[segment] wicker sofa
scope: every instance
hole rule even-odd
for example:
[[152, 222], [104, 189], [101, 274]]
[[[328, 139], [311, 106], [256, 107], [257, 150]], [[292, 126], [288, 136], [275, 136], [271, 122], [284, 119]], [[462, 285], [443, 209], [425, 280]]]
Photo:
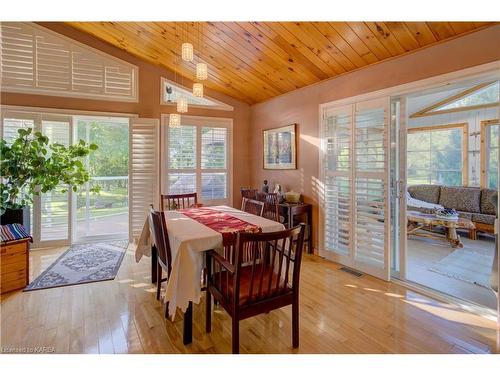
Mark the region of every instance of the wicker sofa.
[[[497, 199], [497, 191], [492, 189], [484, 189], [476, 187], [455, 187], [436, 185], [414, 185], [408, 187], [408, 191], [411, 196], [416, 199], [435, 204], [439, 204], [447, 208], [452, 208], [456, 210], [460, 216], [469, 219], [474, 223], [476, 228], [469, 231], [469, 239], [476, 239], [476, 234], [478, 231], [490, 233], [494, 233], [494, 224], [496, 216], [496, 207], [492, 202]], [[407, 206], [409, 210], [432, 213], [432, 209]]]

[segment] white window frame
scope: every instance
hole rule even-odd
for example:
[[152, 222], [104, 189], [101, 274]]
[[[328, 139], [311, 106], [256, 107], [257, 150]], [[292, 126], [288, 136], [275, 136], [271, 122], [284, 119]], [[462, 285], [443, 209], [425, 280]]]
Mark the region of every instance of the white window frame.
[[[206, 205], [225, 205], [232, 206], [233, 188], [233, 120], [229, 118], [194, 116], [181, 115], [181, 124], [188, 122], [190, 123], [185, 125], [193, 125], [197, 127], [196, 136], [196, 168], [187, 170], [183, 169], [176, 169], [172, 170], [173, 173], [194, 172], [196, 177], [196, 191], [198, 195], [198, 201]], [[201, 188], [201, 174], [207, 170], [201, 168], [201, 127], [227, 128], [227, 143], [226, 169], [211, 169], [210, 172], [227, 172], [227, 177], [226, 181], [227, 187], [227, 197], [223, 199], [211, 200], [203, 200]], [[161, 164], [161, 190], [162, 194], [168, 194], [168, 176], [170, 171], [168, 167], [168, 146], [169, 142], [168, 138], [169, 130], [168, 126], [169, 118], [169, 114], [161, 114], [161, 135], [162, 143], [160, 148]]]
[[[169, 102], [165, 101], [165, 86], [167, 82], [177, 87], [182, 91], [188, 94], [191, 94], [191, 90], [188, 88], [181, 85], [180, 84], [163, 77], [161, 77], [160, 82], [160, 105], [176, 106], [178, 104], [175, 102]], [[205, 98], [218, 104], [214, 106], [189, 104], [189, 107], [196, 108], [210, 109], [217, 110], [230, 111], [234, 111], [234, 107], [206, 95], [204, 95], [204, 99]]]

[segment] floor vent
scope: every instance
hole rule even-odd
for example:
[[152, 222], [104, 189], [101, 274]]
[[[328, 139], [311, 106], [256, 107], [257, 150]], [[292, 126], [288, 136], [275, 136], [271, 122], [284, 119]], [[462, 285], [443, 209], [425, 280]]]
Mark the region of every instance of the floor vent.
[[338, 269], [344, 272], [348, 273], [355, 276], [359, 278], [360, 277], [364, 276], [364, 273], [358, 271], [347, 267], [342, 267]]

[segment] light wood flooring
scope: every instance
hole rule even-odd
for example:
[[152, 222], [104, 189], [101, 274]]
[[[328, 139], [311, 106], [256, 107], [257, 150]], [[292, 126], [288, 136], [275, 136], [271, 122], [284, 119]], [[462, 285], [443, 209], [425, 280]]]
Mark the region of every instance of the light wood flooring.
[[[300, 327], [300, 348], [291, 349], [291, 308], [288, 307], [241, 322], [240, 353], [483, 353], [500, 352], [500, 337], [496, 322], [460, 310], [454, 306], [435, 301], [392, 283], [387, 283], [368, 276], [358, 278], [338, 270], [339, 266], [312, 255], [305, 255], [301, 276]], [[0, 343], [3, 349], [29, 347], [53, 347], [56, 353], [231, 353], [231, 326], [229, 316], [222, 310], [217, 309], [214, 313], [212, 334], [206, 334], [204, 330], [204, 301], [194, 307], [193, 343], [187, 347], [182, 344], [182, 314], [177, 314], [174, 323], [163, 319], [160, 304], [155, 298], [154, 287], [150, 284], [149, 259], [143, 259], [139, 264], [135, 263], [133, 251], [128, 250], [116, 280], [29, 292], [15, 292], [1, 296], [1, 310]], [[32, 279], [52, 263], [65, 248], [32, 251], [31, 258]]]
[[[430, 267], [453, 252], [454, 250], [448, 243], [440, 242], [431, 239], [421, 238], [410, 236], [407, 242], [408, 257], [407, 276], [408, 280], [464, 300], [473, 302], [491, 309], [496, 310], [497, 306], [497, 300], [493, 291], [487, 288], [460, 280], [448, 277], [429, 270]], [[478, 234], [478, 240], [471, 240], [461, 233], [461, 239], [465, 248], [478, 252], [489, 253], [494, 253], [494, 239], [488, 235]]]

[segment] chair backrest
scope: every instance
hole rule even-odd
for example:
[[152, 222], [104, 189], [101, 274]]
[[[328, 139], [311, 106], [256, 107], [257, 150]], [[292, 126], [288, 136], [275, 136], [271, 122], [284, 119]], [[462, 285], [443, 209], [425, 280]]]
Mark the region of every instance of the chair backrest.
[[262, 196], [261, 199], [265, 204], [264, 208], [263, 217], [264, 217], [271, 220], [279, 222], [279, 199], [277, 193], [267, 193]]
[[167, 266], [167, 276], [170, 276], [171, 266], [172, 262], [172, 258], [167, 229], [164, 211], [158, 211], [151, 209], [149, 216], [151, 232], [153, 236], [153, 241], [157, 249], [158, 255], [159, 258], [164, 265]]
[[243, 188], [243, 187], [240, 189], [242, 197], [243, 198], [255, 199], [256, 198], [257, 190], [258, 189], [248, 188]]
[[261, 216], [263, 215], [264, 207], [265, 206], [264, 202], [259, 201], [252, 199], [247, 198], [243, 198], [241, 210], [254, 215]]
[[196, 207], [198, 203], [197, 198], [197, 194], [195, 191], [194, 193], [178, 194], [162, 194], [160, 198], [160, 205], [161, 211], [169, 210], [173, 210], [186, 209], [192, 207]]
[[243, 267], [251, 267], [250, 275], [245, 281], [245, 285], [247, 298], [244, 303], [246, 305], [293, 292], [298, 294], [299, 288], [299, 280], [305, 228], [304, 223], [294, 228], [281, 231], [268, 233], [238, 233], [236, 242], [234, 263], [235, 273], [233, 280], [233, 300], [236, 306], [240, 304], [239, 300]]

